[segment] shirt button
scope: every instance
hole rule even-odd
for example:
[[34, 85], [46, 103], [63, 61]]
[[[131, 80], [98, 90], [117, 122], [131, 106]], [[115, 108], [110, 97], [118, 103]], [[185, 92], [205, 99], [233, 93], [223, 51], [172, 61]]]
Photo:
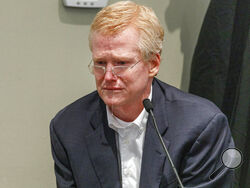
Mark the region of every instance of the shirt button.
[[129, 142], [129, 139], [125, 138], [127, 139], [122, 140], [122, 143], [125, 144], [129, 144], [130, 140]]
[[128, 170], [126, 168], [124, 171], [124, 175], [127, 176], [128, 176]]
[[128, 169], [127, 175], [130, 176], [132, 175], [132, 172], [129, 170]]

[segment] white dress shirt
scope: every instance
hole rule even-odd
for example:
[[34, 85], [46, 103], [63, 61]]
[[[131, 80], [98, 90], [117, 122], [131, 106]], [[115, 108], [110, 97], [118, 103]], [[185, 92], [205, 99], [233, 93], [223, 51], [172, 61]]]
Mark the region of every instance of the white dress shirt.
[[[144, 108], [137, 118], [132, 122], [125, 122], [114, 116], [107, 106], [106, 107], [107, 111], [107, 115], [109, 127], [115, 130], [117, 134], [117, 144], [120, 156], [121, 162], [122, 188], [139, 188], [140, 176], [141, 168], [141, 164], [145, 134], [146, 130], [146, 126], [148, 118], [148, 114]], [[152, 86], [151, 91], [149, 97], [150, 101], [152, 98]]]

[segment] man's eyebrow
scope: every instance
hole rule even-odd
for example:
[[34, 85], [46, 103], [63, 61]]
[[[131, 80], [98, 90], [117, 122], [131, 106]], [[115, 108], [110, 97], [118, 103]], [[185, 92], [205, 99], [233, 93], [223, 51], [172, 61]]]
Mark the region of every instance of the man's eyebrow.
[[91, 60], [96, 61], [106, 61], [104, 59], [100, 58], [94, 58]]
[[[116, 56], [118, 57], [114, 57], [113, 56], [112, 61], [132, 61], [136, 58], [132, 57], [131, 58], [126, 56], [122, 57], [120, 56]], [[107, 61], [106, 58], [100, 57], [95, 57], [97, 58], [93, 58], [93, 61]]]

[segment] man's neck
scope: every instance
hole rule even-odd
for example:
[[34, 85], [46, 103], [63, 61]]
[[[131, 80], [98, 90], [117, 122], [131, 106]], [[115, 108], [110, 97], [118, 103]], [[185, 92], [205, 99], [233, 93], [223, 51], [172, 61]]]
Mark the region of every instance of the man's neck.
[[143, 106], [141, 101], [141, 104], [137, 104], [131, 105], [127, 107], [118, 108], [114, 107], [109, 107], [110, 111], [118, 118], [126, 122], [131, 122], [135, 120], [139, 115], [142, 111], [144, 107]]

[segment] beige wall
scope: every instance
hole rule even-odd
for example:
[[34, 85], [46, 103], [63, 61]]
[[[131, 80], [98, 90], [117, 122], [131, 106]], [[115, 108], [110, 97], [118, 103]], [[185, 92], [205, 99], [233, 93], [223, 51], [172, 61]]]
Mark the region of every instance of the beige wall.
[[[63, 7], [61, 0], [23, 0], [21, 1], [1, 1], [0, 10], [0, 109], [0, 187], [17, 188], [50, 188], [55, 187], [55, 180], [53, 170], [53, 163], [50, 151], [49, 128], [49, 122], [56, 112], [69, 103], [95, 89], [94, 80], [86, 68], [91, 56], [88, 46], [87, 37], [90, 24], [97, 11], [96, 9], [76, 9]], [[175, 86], [186, 90], [188, 86], [190, 63], [195, 44], [206, 9], [209, 2], [202, 0], [137, 0], [137, 2], [153, 7], [165, 28], [166, 35], [159, 78]], [[116, 0], [110, 0], [110, 4]]]

